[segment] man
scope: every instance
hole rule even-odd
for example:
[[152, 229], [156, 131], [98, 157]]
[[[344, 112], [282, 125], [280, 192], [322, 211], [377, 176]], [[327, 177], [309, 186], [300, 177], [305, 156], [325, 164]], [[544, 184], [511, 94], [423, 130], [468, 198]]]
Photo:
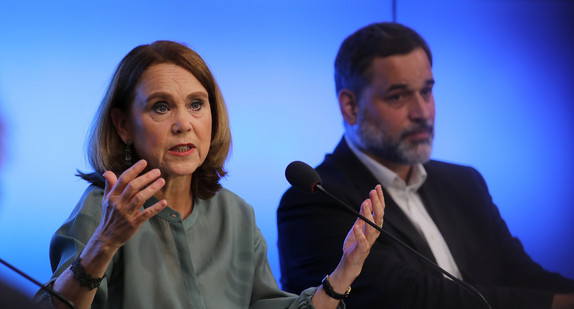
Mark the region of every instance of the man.
[[[358, 207], [370, 188], [379, 183], [383, 184], [386, 207], [384, 229], [421, 253], [458, 278], [472, 285], [483, 294], [493, 308], [574, 308], [574, 281], [547, 271], [531, 260], [518, 240], [512, 237], [492, 200], [482, 176], [472, 168], [429, 160], [433, 142], [435, 109], [433, 93], [432, 55], [426, 43], [414, 30], [395, 23], [378, 23], [358, 30], [343, 42], [335, 62], [335, 77], [340, 109], [344, 119], [345, 133], [338, 146], [317, 168], [325, 188], [352, 206]], [[350, 308], [486, 308], [480, 299], [386, 236], [382, 234], [373, 247], [360, 276], [356, 279], [349, 297], [345, 301]], [[331, 268], [337, 265], [341, 253], [334, 244], [342, 242], [355, 217], [344, 210], [323, 193], [310, 194], [291, 188], [283, 196], [278, 211], [279, 247], [283, 289], [297, 293], [305, 287], [318, 284]]]

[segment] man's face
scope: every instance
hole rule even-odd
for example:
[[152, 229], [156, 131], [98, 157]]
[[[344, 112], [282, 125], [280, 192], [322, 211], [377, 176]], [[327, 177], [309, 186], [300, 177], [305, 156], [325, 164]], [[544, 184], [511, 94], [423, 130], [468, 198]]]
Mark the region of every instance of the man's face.
[[361, 149], [378, 161], [399, 164], [408, 164], [423, 163], [429, 160], [433, 142], [435, 109], [432, 91], [434, 83], [431, 67], [425, 52], [419, 48], [407, 54], [374, 59], [371, 68], [371, 83], [363, 89], [358, 102], [357, 121], [351, 128], [355, 139]]

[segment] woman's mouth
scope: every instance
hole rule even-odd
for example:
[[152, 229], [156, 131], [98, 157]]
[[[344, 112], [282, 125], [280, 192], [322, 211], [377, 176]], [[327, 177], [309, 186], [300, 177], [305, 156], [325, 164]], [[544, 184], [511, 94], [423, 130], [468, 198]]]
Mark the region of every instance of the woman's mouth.
[[175, 155], [177, 155], [181, 156], [186, 155], [192, 152], [195, 148], [196, 147], [192, 144], [179, 144], [169, 149], [169, 152]]

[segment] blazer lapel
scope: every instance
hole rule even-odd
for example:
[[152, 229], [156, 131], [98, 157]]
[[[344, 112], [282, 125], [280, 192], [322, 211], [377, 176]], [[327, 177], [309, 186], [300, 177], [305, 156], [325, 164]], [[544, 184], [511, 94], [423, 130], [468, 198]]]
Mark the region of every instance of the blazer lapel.
[[[353, 186], [355, 193], [356, 200], [351, 201], [358, 211], [363, 199], [368, 198], [368, 193], [379, 183], [374, 176], [362, 163], [354, 154], [343, 138], [333, 153], [331, 159], [335, 160], [335, 164], [343, 171], [345, 177]], [[417, 231], [411, 222], [383, 187], [385, 206], [384, 224], [383, 229], [400, 239], [428, 258], [434, 261], [434, 256], [427, 243]]]
[[[465, 248], [467, 240], [468, 241], [464, 226], [459, 225], [459, 222], [464, 221], [462, 215], [459, 211], [462, 205], [457, 205], [458, 202], [453, 198], [453, 193], [448, 191], [453, 189], [447, 189], [442, 181], [435, 179], [433, 172], [433, 167], [427, 167], [428, 177], [423, 186], [419, 189], [419, 193], [429, 214], [437, 226], [447, 245], [461, 273], [466, 281], [474, 281], [474, 276], [468, 270], [474, 268], [470, 265], [466, 265], [465, 261], [474, 260], [466, 255], [466, 251], [460, 248]], [[432, 165], [432, 161], [428, 164]]]

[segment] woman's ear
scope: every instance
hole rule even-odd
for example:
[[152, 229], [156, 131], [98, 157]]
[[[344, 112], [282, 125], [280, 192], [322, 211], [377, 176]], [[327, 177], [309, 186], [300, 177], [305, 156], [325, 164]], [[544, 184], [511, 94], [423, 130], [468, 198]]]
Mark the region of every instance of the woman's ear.
[[351, 91], [347, 89], [343, 89], [339, 92], [338, 97], [339, 105], [341, 113], [344, 119], [349, 125], [353, 125], [356, 123], [357, 119], [358, 104], [356, 95]]
[[127, 144], [127, 143], [132, 141], [132, 140], [129, 129], [128, 128], [128, 121], [127, 117], [124, 112], [117, 108], [112, 108], [111, 113], [111, 119], [116, 130], [123, 142]]

